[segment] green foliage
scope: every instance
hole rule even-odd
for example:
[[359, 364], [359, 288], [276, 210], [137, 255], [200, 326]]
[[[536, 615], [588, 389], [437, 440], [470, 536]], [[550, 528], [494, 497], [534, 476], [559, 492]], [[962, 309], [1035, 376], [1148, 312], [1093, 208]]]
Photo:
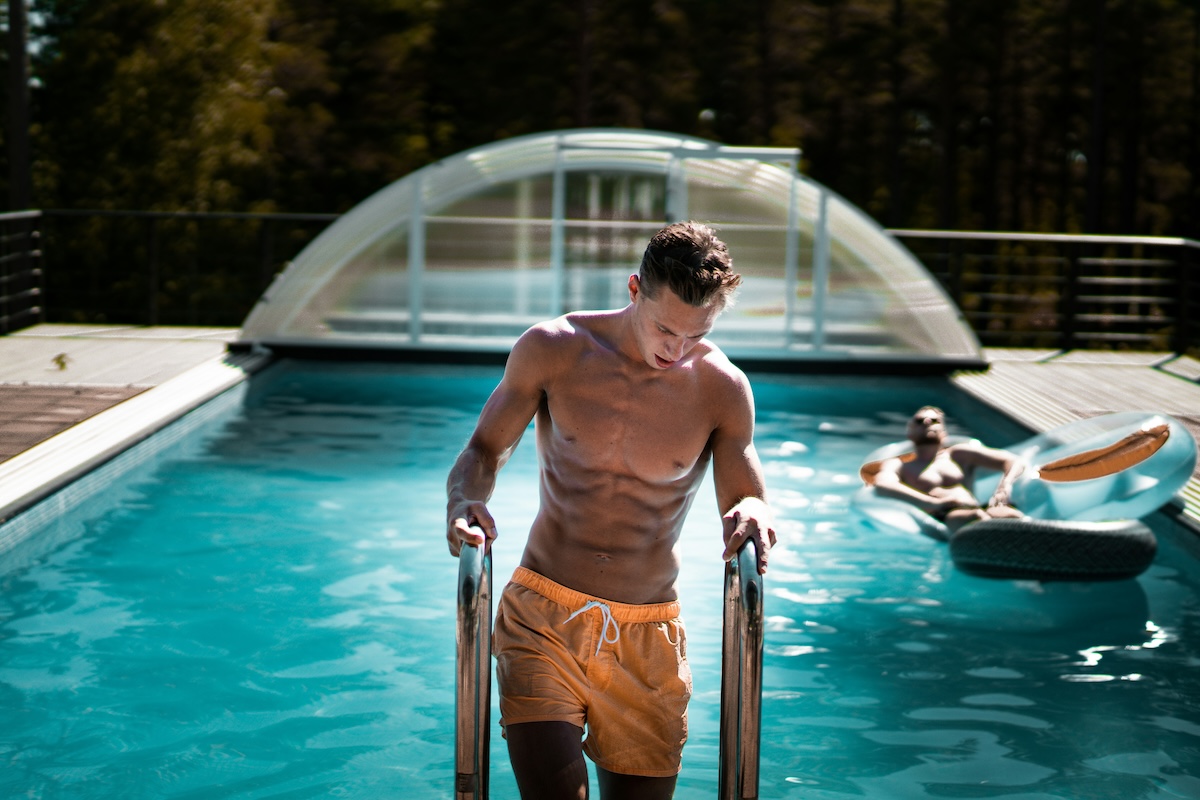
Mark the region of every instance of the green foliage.
[[273, 0], [77, 0], [43, 4], [49, 46], [39, 54], [37, 193], [40, 206], [177, 210], [327, 210], [348, 208], [376, 188], [429, 161], [421, 112], [423, 89], [418, 54], [428, 36], [420, 3], [365, 0], [338, 3]]
[[1200, 9], [1190, 0], [1019, 0], [1013, 3], [965, 3], [948, 0], [575, 0], [557, 2], [466, 0], [33, 0], [38, 88], [34, 97], [35, 204], [41, 207], [341, 211], [419, 166], [478, 144], [545, 129], [590, 126], [647, 127], [703, 136], [734, 144], [801, 146], [806, 170], [889, 226], [1200, 235]]

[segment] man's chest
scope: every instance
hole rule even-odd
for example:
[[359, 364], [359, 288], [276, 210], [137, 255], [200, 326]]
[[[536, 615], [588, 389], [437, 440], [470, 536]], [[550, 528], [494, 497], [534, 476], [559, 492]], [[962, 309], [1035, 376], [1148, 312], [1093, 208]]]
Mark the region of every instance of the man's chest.
[[556, 458], [560, 466], [570, 464], [582, 470], [606, 472], [614, 476], [627, 476], [650, 482], [672, 481], [689, 476], [706, 453], [714, 426], [710, 408], [706, 409], [694, 386], [690, 382], [634, 381], [594, 375], [590, 381], [572, 383], [549, 390], [538, 419], [540, 445], [544, 454]]
[[902, 479], [910, 485], [923, 490], [940, 487], [949, 487], [963, 484], [966, 479], [966, 475], [961, 466], [943, 451], [927, 464], [921, 464], [913, 462], [904, 465], [902, 469]]

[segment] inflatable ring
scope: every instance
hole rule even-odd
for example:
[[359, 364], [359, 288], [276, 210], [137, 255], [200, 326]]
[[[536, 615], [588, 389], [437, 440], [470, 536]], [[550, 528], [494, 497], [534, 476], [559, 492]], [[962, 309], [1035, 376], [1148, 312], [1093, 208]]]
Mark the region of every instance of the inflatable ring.
[[1074, 580], [1096, 581], [1119, 580], [1135, 577], [1149, 567], [1156, 553], [1157, 543], [1153, 532], [1141, 521], [1083, 522], [1024, 518], [984, 520], [966, 525], [951, 537], [949, 544], [950, 555], [956, 566], [965, 572], [985, 577], [1049, 581]]

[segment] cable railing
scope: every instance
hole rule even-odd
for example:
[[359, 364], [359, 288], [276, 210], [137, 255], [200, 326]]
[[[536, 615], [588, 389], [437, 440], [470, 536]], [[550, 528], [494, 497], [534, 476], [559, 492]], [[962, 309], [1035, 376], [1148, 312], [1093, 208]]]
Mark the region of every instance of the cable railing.
[[[143, 325], [193, 325], [231, 327], [240, 325], [277, 273], [339, 215], [50, 209], [0, 214], [0, 335], [41, 321]], [[1185, 238], [896, 229], [892, 231], [940, 281], [984, 346], [1068, 349], [1121, 349], [1200, 354], [1200, 241]]]
[[1042, 234], [912, 230], [891, 230], [943, 284], [984, 346], [1068, 349], [1122, 349], [1185, 353], [1200, 350], [1200, 241], [1182, 238], [1069, 234]]
[[759, 795], [759, 765], [764, 631], [763, 626], [763, 580], [757, 569], [757, 544], [751, 539], [744, 544], [736, 556], [726, 563], [724, 591], [720, 713], [718, 796], [721, 800], [751, 800]]
[[41, 214], [37, 210], [0, 214], [0, 334], [5, 334], [45, 320], [43, 273], [41, 258], [39, 225]]
[[107, 210], [47, 210], [40, 212], [45, 288], [45, 321], [142, 325], [239, 326], [278, 272], [339, 215], [335, 214], [135, 211]]

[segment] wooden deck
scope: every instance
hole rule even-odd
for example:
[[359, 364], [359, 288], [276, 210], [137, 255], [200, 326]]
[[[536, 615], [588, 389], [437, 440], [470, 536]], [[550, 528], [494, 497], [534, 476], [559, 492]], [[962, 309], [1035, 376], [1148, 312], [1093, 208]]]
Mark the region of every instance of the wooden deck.
[[[159, 426], [265, 363], [259, 356], [230, 356], [226, 345], [238, 337], [235, 329], [109, 326], [41, 325], [0, 337], [0, 522], [10, 515], [17, 502], [5, 495], [49, 479], [37, 495], [84, 469], [89, 462]], [[1035, 350], [987, 350], [988, 371], [955, 373], [953, 384], [1034, 431], [1044, 431], [1073, 420], [1123, 410], [1159, 411], [1177, 417], [1200, 442], [1200, 360], [1170, 354]], [[1177, 500], [1177, 518], [1200, 532], [1200, 467]]]
[[0, 463], [73, 426], [143, 392], [179, 376], [193, 368], [223, 356], [228, 342], [234, 341], [236, 329], [63, 325], [45, 324], [0, 336]]
[[[0, 338], [0, 523], [107, 462], [130, 446], [238, 383], [267, 361], [264, 356], [228, 354], [227, 345], [238, 333], [233, 329], [39, 325]], [[0, 550], [5, 549], [5, 539], [0, 536]]]

